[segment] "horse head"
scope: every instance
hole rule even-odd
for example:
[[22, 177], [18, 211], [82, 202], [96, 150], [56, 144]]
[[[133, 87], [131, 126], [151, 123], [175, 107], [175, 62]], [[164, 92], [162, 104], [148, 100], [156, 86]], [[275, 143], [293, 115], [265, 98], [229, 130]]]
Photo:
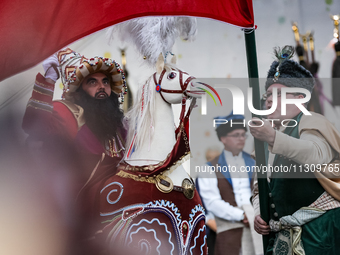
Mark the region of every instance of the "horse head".
[[[173, 143], [175, 138], [173, 130], [173, 114], [170, 104], [182, 104], [182, 110], [181, 117], [183, 117], [186, 109], [186, 103], [188, 99], [193, 99], [191, 103], [194, 106], [196, 98], [200, 98], [207, 90], [202, 87], [210, 86], [199, 81], [199, 80], [178, 68], [175, 64], [175, 57], [173, 57], [170, 63], [165, 63], [162, 53], [160, 54], [156, 66], [156, 71], [138, 90], [136, 101], [132, 109], [127, 115], [129, 120], [128, 143], [129, 147], [126, 154], [126, 158], [130, 158], [132, 152], [146, 146], [146, 142], [148, 139], [148, 153], [152, 145], [152, 141], [156, 133], [170, 138], [168, 134], [172, 134], [172, 141], [169, 143]], [[139, 153], [135, 153], [134, 157], [138, 157]], [[160, 152], [157, 147], [154, 149]], [[165, 155], [169, 152], [164, 152]]]
[[183, 98], [187, 99], [190, 98], [200, 98], [205, 92], [205, 90], [201, 88], [207, 84], [202, 83], [193, 76], [190, 75], [186, 72], [176, 67], [176, 56], [173, 57], [170, 63], [165, 63], [164, 59], [161, 53], [156, 64], [156, 68], [157, 72], [153, 74], [153, 79], [156, 92], [160, 94], [164, 101], [170, 104], [176, 104], [183, 103]]

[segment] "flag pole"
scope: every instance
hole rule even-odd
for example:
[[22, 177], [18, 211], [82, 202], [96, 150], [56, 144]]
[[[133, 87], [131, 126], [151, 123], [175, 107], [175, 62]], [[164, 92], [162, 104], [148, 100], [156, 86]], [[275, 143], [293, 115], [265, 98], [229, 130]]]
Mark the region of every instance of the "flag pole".
[[[258, 76], [258, 70], [256, 50], [255, 33], [255, 29], [244, 29], [247, 60], [249, 82], [249, 86], [253, 89], [253, 105], [255, 109], [261, 109], [259, 81]], [[260, 206], [261, 218], [267, 222], [269, 222], [268, 189], [268, 184], [265, 172], [257, 172], [258, 182], [259, 196], [260, 202]], [[264, 142], [254, 139], [255, 145], [255, 149], [256, 163], [257, 167], [266, 165], [265, 154]], [[264, 254], [267, 248], [269, 239], [269, 235], [265, 235], [267, 236], [262, 236], [263, 240]], [[253, 117], [260, 117], [255, 115], [253, 113]], [[261, 168], [257, 168], [261, 170]]]

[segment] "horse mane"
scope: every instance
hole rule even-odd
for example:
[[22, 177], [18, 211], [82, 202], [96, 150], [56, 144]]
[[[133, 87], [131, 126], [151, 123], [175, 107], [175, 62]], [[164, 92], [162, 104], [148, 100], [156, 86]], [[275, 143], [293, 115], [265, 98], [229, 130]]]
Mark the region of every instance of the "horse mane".
[[[126, 155], [129, 154], [129, 148], [133, 146], [134, 150], [136, 150], [142, 146], [147, 139], [151, 141], [154, 129], [154, 121], [153, 117], [156, 110], [155, 101], [156, 94], [154, 81], [152, 74], [143, 85], [139, 87], [136, 98], [135, 102], [131, 109], [127, 112], [126, 117], [128, 119], [129, 125], [127, 139], [127, 146]], [[163, 66], [167, 73], [173, 69], [178, 70], [178, 69], [174, 64], [167, 63]]]

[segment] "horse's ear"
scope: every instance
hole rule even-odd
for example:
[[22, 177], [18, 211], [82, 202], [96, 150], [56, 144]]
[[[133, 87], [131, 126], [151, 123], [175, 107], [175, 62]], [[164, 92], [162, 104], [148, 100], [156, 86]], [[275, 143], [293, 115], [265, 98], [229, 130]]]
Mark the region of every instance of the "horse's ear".
[[171, 59], [171, 63], [175, 65], [177, 61], [176, 55], [174, 54]]
[[159, 74], [163, 71], [164, 67], [164, 58], [162, 53], [160, 53], [158, 59], [156, 63], [156, 69], [158, 74]]

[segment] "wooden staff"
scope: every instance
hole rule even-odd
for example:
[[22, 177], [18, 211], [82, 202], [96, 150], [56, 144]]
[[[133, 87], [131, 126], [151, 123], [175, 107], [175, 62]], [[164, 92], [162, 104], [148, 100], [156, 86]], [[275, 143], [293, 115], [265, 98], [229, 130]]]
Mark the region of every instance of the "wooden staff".
[[296, 44], [298, 47], [300, 44], [299, 31], [298, 29], [297, 22], [293, 22], [292, 27], [292, 29], [294, 33]]
[[126, 61], [125, 48], [124, 49], [120, 49], [122, 60], [122, 65], [124, 71], [126, 66]]
[[302, 39], [305, 53], [306, 61], [307, 66], [309, 66], [308, 48], [308, 43], [307, 43], [310, 32], [305, 33], [307, 34], [300, 34], [300, 35]]
[[308, 40], [309, 38], [309, 47], [311, 51], [312, 63], [316, 62], [315, 61], [314, 48], [314, 43], [313, 34], [314, 32], [312, 31], [309, 35]]
[[333, 20], [334, 28], [333, 36], [338, 40], [339, 40], [339, 25], [340, 15], [330, 15], [331, 19]]
[[292, 29], [294, 33], [296, 44], [296, 45], [295, 49], [299, 59], [299, 63], [303, 66], [306, 67], [306, 64], [304, 56], [305, 52], [303, 48], [300, 43], [300, 36], [298, 27], [297, 22], [293, 22], [292, 25]]

